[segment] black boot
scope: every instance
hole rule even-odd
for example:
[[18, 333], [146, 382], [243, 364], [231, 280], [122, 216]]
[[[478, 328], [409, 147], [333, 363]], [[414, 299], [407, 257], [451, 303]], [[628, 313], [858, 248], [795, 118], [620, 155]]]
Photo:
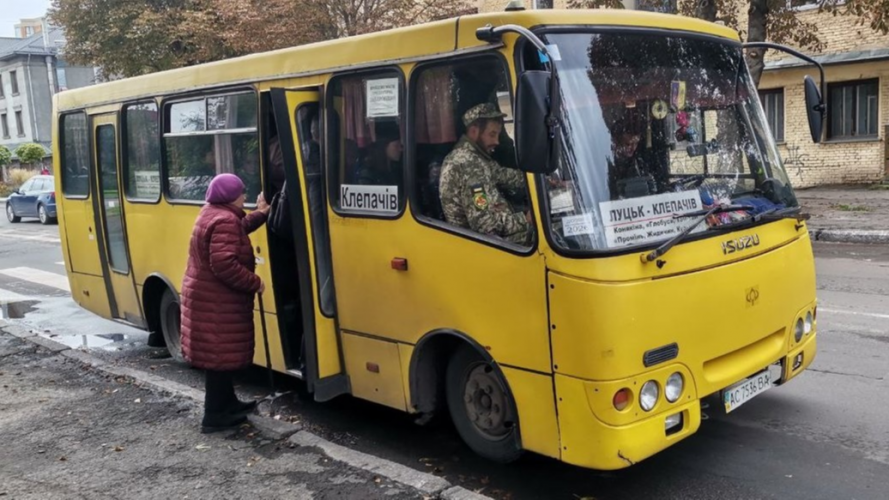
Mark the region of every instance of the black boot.
[[252, 400], [244, 402], [237, 400], [231, 412], [233, 415], [237, 414], [241, 414], [245, 415], [249, 414], [253, 412], [257, 405], [257, 400]]
[[206, 434], [235, 429], [247, 420], [246, 415], [230, 414], [205, 414], [201, 426], [201, 433]]

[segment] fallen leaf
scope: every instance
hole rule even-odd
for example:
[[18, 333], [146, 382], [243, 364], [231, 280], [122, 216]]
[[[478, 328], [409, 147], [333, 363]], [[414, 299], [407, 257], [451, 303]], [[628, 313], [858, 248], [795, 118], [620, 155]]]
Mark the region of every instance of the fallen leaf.
[[61, 462], [67, 461], [67, 458], [64, 456], [63, 456], [59, 458], [59, 461], [63, 461]]
[[124, 451], [125, 448], [124, 448], [120, 446], [115, 446], [114, 449], [115, 452], [119, 452]]
[[38, 454], [42, 454], [45, 453], [45, 450], [40, 449], [38, 450], [37, 451]]
[[381, 483], [381, 479], [378, 477], [374, 477], [374, 483], [379, 484]]

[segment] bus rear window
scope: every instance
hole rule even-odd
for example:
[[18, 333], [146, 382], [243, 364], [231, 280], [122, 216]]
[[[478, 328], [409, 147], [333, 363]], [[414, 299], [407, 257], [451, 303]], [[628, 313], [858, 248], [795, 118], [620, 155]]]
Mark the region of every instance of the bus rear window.
[[232, 173], [238, 175], [246, 185], [248, 202], [255, 200], [261, 190], [257, 125], [257, 102], [254, 93], [240, 93], [220, 96], [213, 96], [170, 104], [166, 107], [167, 123], [164, 136], [167, 171], [167, 192], [170, 199], [190, 201], [203, 201], [210, 182], [215, 175], [222, 173]]
[[62, 189], [65, 197], [74, 198], [87, 197], [89, 193], [89, 153], [88, 136], [86, 115], [81, 113], [62, 115], [61, 129], [62, 177]]

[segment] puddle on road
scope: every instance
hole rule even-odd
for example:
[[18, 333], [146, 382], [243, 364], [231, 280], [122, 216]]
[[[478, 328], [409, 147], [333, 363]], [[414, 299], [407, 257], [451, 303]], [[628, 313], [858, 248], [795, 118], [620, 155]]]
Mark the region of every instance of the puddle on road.
[[22, 319], [27, 314], [35, 310], [34, 306], [39, 302], [37, 301], [19, 301], [15, 302], [4, 302], [0, 303], [0, 319]]
[[80, 335], [59, 335], [41, 334], [41, 336], [75, 349], [80, 348], [90, 349], [95, 348], [116, 348], [123, 345], [123, 342], [129, 339], [129, 336], [122, 334], [102, 334]]

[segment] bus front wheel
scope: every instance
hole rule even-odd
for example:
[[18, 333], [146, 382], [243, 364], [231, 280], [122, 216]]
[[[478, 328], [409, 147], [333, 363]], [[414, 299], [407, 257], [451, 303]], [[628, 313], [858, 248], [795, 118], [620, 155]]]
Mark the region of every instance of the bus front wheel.
[[168, 350], [173, 359], [179, 362], [184, 362], [184, 358], [182, 354], [180, 336], [181, 327], [180, 306], [175, 296], [171, 290], [167, 289], [162, 296], [159, 308], [159, 315], [161, 330]]
[[457, 430], [463, 440], [474, 452], [488, 459], [502, 463], [508, 463], [517, 460], [522, 453], [518, 437], [518, 426], [515, 422], [513, 404], [506, 384], [497, 370], [478, 353], [468, 346], [463, 346], [456, 351], [449, 361], [446, 374], [446, 387], [449, 412]]

